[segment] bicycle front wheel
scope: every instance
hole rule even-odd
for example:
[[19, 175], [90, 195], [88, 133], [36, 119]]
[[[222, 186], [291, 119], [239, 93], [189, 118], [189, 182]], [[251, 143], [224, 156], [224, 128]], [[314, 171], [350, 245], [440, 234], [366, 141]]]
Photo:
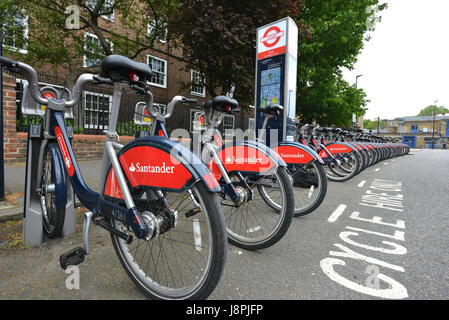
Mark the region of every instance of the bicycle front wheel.
[[[208, 191], [198, 182], [195, 186], [181, 194], [169, 192], [164, 192], [164, 197], [171, 209], [176, 211], [178, 216], [176, 226], [154, 238], [150, 240], [135, 239], [131, 244], [111, 233], [112, 243], [121, 263], [129, 276], [142, 291], [151, 298], [158, 299], [206, 299], [217, 285], [222, 274], [226, 258], [226, 232], [221, 208], [216, 194]], [[133, 190], [135, 204], [139, 212], [148, 211], [157, 217], [167, 212], [167, 208], [161, 200], [150, 200], [151, 190], [137, 192]], [[132, 234], [126, 226], [115, 220], [111, 221], [111, 226], [125, 233]]]

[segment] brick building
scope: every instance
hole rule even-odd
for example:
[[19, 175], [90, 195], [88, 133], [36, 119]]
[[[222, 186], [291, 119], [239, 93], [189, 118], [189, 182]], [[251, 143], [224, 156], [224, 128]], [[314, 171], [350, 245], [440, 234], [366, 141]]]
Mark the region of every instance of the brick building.
[[387, 126], [386, 124], [384, 135], [401, 138], [403, 143], [407, 144], [413, 148], [432, 148], [432, 144], [435, 149], [441, 149], [443, 143], [449, 144], [449, 115], [443, 115], [439, 114], [434, 117], [430, 116], [418, 117], [414, 116], [397, 118], [393, 120], [387, 120]]
[[[144, 50], [135, 60], [144, 61], [153, 68], [153, 76], [150, 82], [155, 104], [164, 112], [167, 104], [176, 94], [198, 99], [198, 106], [187, 106], [174, 111], [173, 115], [167, 122], [168, 129], [183, 128], [191, 132], [194, 114], [200, 110], [200, 104], [210, 98], [201, 82], [201, 74], [195, 69], [186, 69], [187, 64], [183, 58], [181, 50], [171, 48], [164, 39], [158, 39], [153, 49]], [[102, 157], [104, 136], [103, 131], [109, 123], [109, 113], [112, 103], [112, 91], [93, 86], [85, 88], [78, 106], [74, 106], [73, 115], [68, 124], [74, 127], [73, 147], [79, 160], [98, 159]], [[40, 115], [27, 115], [22, 112], [25, 103], [26, 81], [4, 72], [3, 90], [4, 94], [3, 106], [4, 110], [4, 148], [5, 163], [24, 162], [26, 154], [27, 128], [29, 123], [40, 123], [41, 119]], [[144, 129], [137, 126], [133, 123], [135, 105], [143, 99], [130, 91], [123, 96], [118, 123], [117, 131], [122, 143], [132, 140], [138, 131]], [[21, 56], [27, 54], [25, 38], [32, 37], [32, 30], [28, 30], [27, 18], [16, 18], [15, 23], [17, 28], [13, 35], [6, 32], [4, 44], [10, 54], [5, 56], [21, 61]], [[65, 90], [63, 85], [66, 72], [57, 66], [46, 65], [38, 69], [39, 80], [43, 86], [49, 86], [61, 91]], [[225, 115], [221, 129], [248, 129], [248, 126], [254, 123], [253, 116], [245, 112], [235, 115]], [[95, 35], [84, 31], [85, 53], [81, 63], [86, 67], [98, 64], [102, 60], [90, 52], [92, 47], [99, 46], [99, 40]], [[119, 17], [109, 16], [99, 20], [105, 27], [120, 23]], [[145, 31], [150, 37], [154, 29], [150, 22]], [[191, 83], [190, 88], [186, 88], [185, 83]]]

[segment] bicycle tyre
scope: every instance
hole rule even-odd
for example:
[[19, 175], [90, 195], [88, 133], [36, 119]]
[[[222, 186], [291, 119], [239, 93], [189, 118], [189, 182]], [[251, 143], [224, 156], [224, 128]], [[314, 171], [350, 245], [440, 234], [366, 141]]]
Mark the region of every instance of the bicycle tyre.
[[[199, 278], [197, 282], [188, 287], [181, 278], [181, 283], [187, 287], [177, 289], [168, 287], [167, 284], [163, 284], [161, 279], [150, 278], [142, 269], [143, 266], [138, 265], [137, 249], [133, 257], [130, 252], [131, 247], [128, 248], [126, 242], [111, 232], [111, 238], [114, 249], [123, 267], [128, 275], [136, 285], [147, 296], [152, 299], [183, 300], [191, 299], [194, 300], [205, 299], [210, 295], [217, 285], [223, 273], [227, 252], [226, 231], [222, 211], [217, 194], [207, 191], [202, 183], [198, 183], [190, 189], [195, 193], [195, 198], [201, 205], [202, 210], [200, 214], [205, 216], [204, 224], [208, 227], [207, 237], [209, 246], [207, 248], [207, 262], [205, 266], [193, 270], [190, 261], [201, 255], [197, 253], [198, 249], [190, 248], [193, 254], [189, 253], [189, 258], [184, 260], [184, 264], [188, 263], [189, 271], [193, 272], [197, 271], [201, 271], [200, 275], [192, 278]], [[178, 229], [178, 235], [184, 238], [185, 229], [181, 230], [182, 226], [178, 226], [154, 239], [148, 241], [144, 254], [149, 250], [149, 255], [153, 249], [153, 246], [160, 244], [160, 247], [155, 249], [162, 253], [163, 247], [163, 241], [167, 240], [173, 249], [177, 246], [181, 247], [184, 243], [171, 239], [177, 235], [163, 236]], [[177, 256], [169, 257], [170, 252], [159, 254], [164, 257], [159, 259], [170, 260], [179, 267], [188, 267], [179, 264]], [[117, 228], [119, 224], [109, 219], [110, 226]], [[159, 260], [153, 260], [154, 270], [157, 271]], [[147, 240], [134, 239], [133, 243], [138, 242], [138, 245]], [[170, 274], [169, 269], [163, 269], [159, 270]], [[179, 280], [179, 279], [172, 278], [173, 284]], [[192, 230], [195, 232], [195, 225]], [[151, 248], [148, 247], [151, 241]], [[206, 246], [201, 243], [201, 247]], [[150, 265], [150, 260], [146, 263]], [[200, 261], [194, 261], [199, 264]], [[184, 219], [186, 222], [189, 218]]]
[[[282, 205], [275, 206], [271, 201], [267, 199], [267, 194], [261, 189], [263, 189], [260, 184], [254, 185], [265, 204], [264, 206], [264, 212], [260, 211], [256, 213], [260, 218], [264, 214], [270, 214], [270, 209], [272, 215], [278, 218], [277, 224], [267, 233], [260, 237], [244, 236], [242, 232], [236, 233], [235, 230], [231, 230], [230, 227], [234, 225], [229, 222], [229, 218], [226, 222], [229, 243], [238, 247], [248, 250], [260, 250], [271, 246], [278, 242], [287, 232], [292, 222], [294, 209], [294, 202], [292, 184], [285, 167], [279, 167], [274, 175], [275, 175], [280, 187], [283, 201]], [[254, 202], [248, 202], [247, 204], [257, 207]], [[250, 235], [249, 227], [245, 229], [245, 231]], [[227, 216], [225, 211], [225, 220]]]
[[[295, 195], [295, 202], [294, 217], [304, 216], [309, 214], [316, 210], [320, 206], [324, 199], [326, 195], [327, 191], [327, 178], [326, 173], [324, 169], [324, 166], [316, 162], [312, 164], [317, 173], [319, 184], [319, 188], [318, 195], [313, 202], [312, 202], [307, 206], [302, 208], [298, 208], [296, 198], [297, 200], [297, 196]], [[293, 187], [293, 192], [295, 193], [295, 189], [298, 189], [298, 187]]]
[[40, 202], [42, 211], [43, 232], [49, 238], [61, 237], [65, 219], [65, 206], [56, 206], [55, 197], [55, 190], [51, 191], [50, 185], [54, 186], [55, 182], [54, 178], [55, 174], [48, 145], [44, 149], [43, 165], [40, 196], [41, 200]]

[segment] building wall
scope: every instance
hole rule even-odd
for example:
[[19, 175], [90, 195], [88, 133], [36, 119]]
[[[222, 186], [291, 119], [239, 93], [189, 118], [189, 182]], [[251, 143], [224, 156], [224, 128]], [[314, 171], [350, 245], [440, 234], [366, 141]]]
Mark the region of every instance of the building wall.
[[[408, 121], [406, 116], [404, 119], [387, 121], [387, 128], [391, 135], [395, 134], [401, 137], [403, 142], [408, 140], [415, 148], [432, 148], [432, 139], [434, 136], [435, 142], [434, 148], [440, 149], [443, 143], [449, 144], [449, 117], [436, 117], [434, 122], [432, 117], [429, 121], [429, 117], [409, 117], [413, 119]], [[433, 136], [432, 132], [434, 127], [435, 132]]]

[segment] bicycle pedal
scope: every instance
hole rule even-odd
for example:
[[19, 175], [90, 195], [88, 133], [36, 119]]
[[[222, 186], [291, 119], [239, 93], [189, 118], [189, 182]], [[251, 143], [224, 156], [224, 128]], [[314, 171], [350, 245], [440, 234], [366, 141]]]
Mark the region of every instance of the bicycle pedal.
[[65, 270], [69, 265], [77, 265], [83, 262], [85, 258], [86, 253], [84, 249], [82, 247], [79, 247], [72, 249], [60, 255], [59, 261], [60, 263], [61, 268]]
[[195, 208], [193, 209], [192, 209], [185, 213], [186, 218], [188, 218], [197, 214], [202, 211], [201, 210], [200, 208]]

